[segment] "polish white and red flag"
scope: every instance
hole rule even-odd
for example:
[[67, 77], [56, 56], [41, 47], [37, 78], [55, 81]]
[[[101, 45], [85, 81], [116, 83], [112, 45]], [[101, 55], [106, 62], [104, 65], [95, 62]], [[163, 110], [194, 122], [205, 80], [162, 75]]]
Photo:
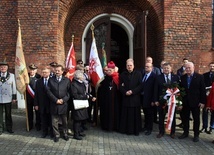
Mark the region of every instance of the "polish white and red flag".
[[102, 81], [104, 76], [102, 66], [98, 55], [98, 51], [97, 50], [95, 37], [93, 37], [90, 53], [89, 60], [89, 71], [91, 80], [93, 85], [97, 88], [98, 84]]
[[76, 60], [74, 46], [72, 41], [72, 43], [66, 59], [66, 67], [68, 70], [67, 75], [70, 80], [74, 79], [73, 78], [76, 66]]

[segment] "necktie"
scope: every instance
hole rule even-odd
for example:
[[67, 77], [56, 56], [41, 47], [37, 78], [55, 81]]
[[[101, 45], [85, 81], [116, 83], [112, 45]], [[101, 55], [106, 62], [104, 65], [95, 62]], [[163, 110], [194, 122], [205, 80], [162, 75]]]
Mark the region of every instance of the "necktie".
[[57, 77], [57, 81], [60, 82], [60, 77]]
[[46, 87], [48, 83], [48, 81], [45, 77], [44, 84]]
[[169, 78], [169, 75], [166, 75], [166, 83], [168, 84], [172, 83], [171, 82]]
[[143, 81], [144, 82], [145, 82], [147, 78], [147, 74], [145, 74]]
[[191, 80], [191, 76], [187, 76], [187, 80], [188, 88], [190, 87]]
[[214, 82], [214, 73], [210, 73], [210, 77], [211, 83]]

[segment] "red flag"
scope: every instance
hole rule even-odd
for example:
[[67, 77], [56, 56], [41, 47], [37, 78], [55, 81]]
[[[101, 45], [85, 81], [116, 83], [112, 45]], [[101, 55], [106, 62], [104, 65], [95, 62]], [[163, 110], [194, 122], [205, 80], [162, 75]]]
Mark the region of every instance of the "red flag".
[[68, 73], [67, 74], [70, 80], [72, 80], [74, 75], [76, 64], [75, 52], [73, 44], [73, 41], [72, 43], [66, 59], [66, 68], [68, 69]]
[[95, 38], [93, 37], [90, 53], [89, 60], [89, 71], [91, 79], [92, 82], [95, 87], [97, 87], [100, 82], [103, 78], [104, 76], [101, 63], [98, 55], [96, 44]]

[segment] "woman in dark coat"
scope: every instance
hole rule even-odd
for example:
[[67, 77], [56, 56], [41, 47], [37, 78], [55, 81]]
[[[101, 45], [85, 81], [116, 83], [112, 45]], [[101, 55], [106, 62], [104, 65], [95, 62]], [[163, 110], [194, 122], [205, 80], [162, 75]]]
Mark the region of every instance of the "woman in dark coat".
[[120, 132], [122, 133], [138, 135], [142, 127], [141, 118], [141, 109], [140, 98], [140, 94], [142, 87], [142, 78], [141, 73], [135, 70], [134, 69], [134, 63], [133, 59], [128, 59], [126, 62], [126, 68], [127, 70], [123, 72], [120, 76], [120, 83], [119, 88], [120, 86], [120, 91], [122, 94], [122, 104], [121, 115]]
[[99, 90], [99, 95], [100, 113], [100, 121], [101, 127], [103, 130], [112, 131], [112, 130], [117, 131], [119, 130], [119, 124], [120, 114], [119, 109], [120, 111], [119, 100], [119, 76], [117, 72], [115, 72], [115, 65], [112, 61], [108, 63], [108, 70], [107, 74], [104, 79], [101, 83], [98, 92]]
[[[84, 82], [83, 83], [84, 77], [83, 72], [79, 70], [76, 70], [74, 74], [74, 78], [71, 84], [71, 96], [73, 97], [74, 101], [75, 99], [80, 100], [86, 100], [90, 97], [86, 94], [86, 88]], [[73, 113], [73, 126], [74, 136], [73, 138], [78, 140], [82, 140], [82, 136], [83, 137], [86, 135], [83, 133], [81, 133], [81, 123], [86, 120], [88, 119], [88, 113], [87, 108], [83, 108], [85, 109], [74, 110]]]

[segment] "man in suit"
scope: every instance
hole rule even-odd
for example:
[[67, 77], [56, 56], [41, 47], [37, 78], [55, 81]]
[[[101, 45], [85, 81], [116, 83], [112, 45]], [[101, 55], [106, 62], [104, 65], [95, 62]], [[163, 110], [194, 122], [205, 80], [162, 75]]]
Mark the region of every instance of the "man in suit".
[[58, 124], [61, 118], [62, 124], [63, 136], [64, 140], [68, 141], [69, 139], [67, 133], [67, 111], [68, 105], [67, 101], [69, 100], [70, 96], [70, 86], [71, 84], [69, 79], [63, 76], [62, 76], [64, 69], [62, 65], [57, 65], [55, 69], [56, 76], [49, 79], [48, 85], [47, 88], [47, 93], [49, 97], [51, 102], [50, 105], [50, 111], [52, 120], [52, 124], [54, 137], [54, 142], [58, 142], [59, 140], [60, 134], [58, 126]]
[[14, 74], [8, 72], [8, 67], [9, 67], [6, 61], [0, 63], [0, 100], [0, 135], [2, 134], [3, 130], [3, 107], [5, 111], [5, 118], [6, 128], [7, 132], [12, 133], [13, 133], [12, 126], [13, 125], [12, 122], [11, 109], [12, 103], [16, 103], [16, 86]]
[[[157, 67], [156, 67], [153, 65], [152, 72], [156, 75], [160, 75], [161, 74], [161, 70]], [[154, 123], [158, 124], [156, 123], [158, 123], [157, 113], [158, 111], [156, 106], [154, 106], [154, 121], [153, 119]], [[153, 59], [152, 57], [148, 56], [146, 59], [146, 63], [150, 63], [153, 64]], [[145, 73], [145, 69], [143, 68], [141, 71], [143, 76]]]
[[179, 78], [183, 75], [185, 74], [185, 65], [188, 61], [188, 59], [187, 58], [183, 58], [183, 65], [181, 66], [182, 67], [177, 70], [177, 74], [179, 77]]
[[50, 135], [52, 136], [53, 135], [52, 130], [51, 122], [50, 107], [50, 100], [47, 94], [46, 88], [49, 80], [50, 70], [48, 67], [44, 67], [42, 70], [42, 79], [41, 77], [38, 81], [37, 79], [35, 90], [34, 105], [35, 110], [40, 111], [41, 121], [42, 136], [40, 137], [44, 138], [48, 135], [48, 131], [50, 131]]
[[[163, 74], [160, 75], [156, 77], [155, 84], [154, 95], [155, 105], [158, 106], [159, 118], [159, 133], [157, 136], [157, 138], [161, 138], [165, 133], [165, 128], [164, 123], [166, 112], [167, 106], [166, 104], [168, 103], [162, 103], [160, 97], [161, 96], [163, 95], [164, 84], [169, 84], [169, 85], [173, 83], [179, 83], [179, 78], [178, 76], [173, 74], [172, 72], [172, 68], [170, 63], [165, 63], [163, 66]], [[175, 113], [174, 115], [173, 121], [172, 123], [170, 136], [173, 140], [175, 137], [175, 124], [176, 126], [175, 119]]]
[[143, 108], [145, 124], [144, 125], [143, 131], [145, 131], [145, 135], [150, 135], [153, 129], [154, 110], [154, 105], [155, 107], [154, 100], [154, 91], [155, 77], [156, 77], [155, 73], [152, 72], [153, 66], [151, 63], [146, 63], [145, 66], [145, 74], [141, 77], [143, 77], [142, 82], [143, 86], [141, 94], [141, 103]]
[[199, 140], [199, 136], [200, 116], [200, 108], [204, 108], [204, 106], [206, 102], [206, 93], [203, 75], [196, 73], [194, 69], [194, 64], [191, 62], [187, 62], [185, 66], [186, 75], [181, 76], [181, 88], [182, 86], [185, 90], [186, 94], [183, 98], [183, 109], [184, 117], [185, 119], [183, 121], [184, 125], [183, 130], [184, 130], [183, 134], [178, 138], [182, 139], [188, 137], [189, 133], [189, 120], [190, 112], [192, 112], [192, 114], [194, 122], [193, 127], [194, 135], [193, 142], [198, 142]]
[[[29, 67], [29, 74], [28, 72], [29, 78], [30, 80], [28, 85], [27, 88], [26, 94], [27, 100], [28, 119], [29, 126], [29, 130], [31, 130], [33, 127], [34, 112], [33, 108], [34, 106], [34, 99], [35, 91], [36, 81], [41, 78], [41, 75], [37, 73], [37, 69], [38, 67], [34, 64], [30, 64]], [[35, 126], [37, 131], [41, 130], [41, 122], [39, 110], [35, 110], [36, 120]]]
[[[214, 112], [211, 112], [210, 127], [209, 131], [207, 131], [208, 125], [208, 112], [206, 108], [203, 108], [202, 119], [203, 126], [201, 130], [200, 131], [201, 133], [205, 132], [209, 134], [213, 133], [212, 132], [212, 129], [214, 129]], [[214, 83], [214, 62], [211, 62], [209, 65], [210, 71], [203, 74], [204, 78], [205, 85], [207, 93], [206, 94], [208, 97], [213, 81]]]

